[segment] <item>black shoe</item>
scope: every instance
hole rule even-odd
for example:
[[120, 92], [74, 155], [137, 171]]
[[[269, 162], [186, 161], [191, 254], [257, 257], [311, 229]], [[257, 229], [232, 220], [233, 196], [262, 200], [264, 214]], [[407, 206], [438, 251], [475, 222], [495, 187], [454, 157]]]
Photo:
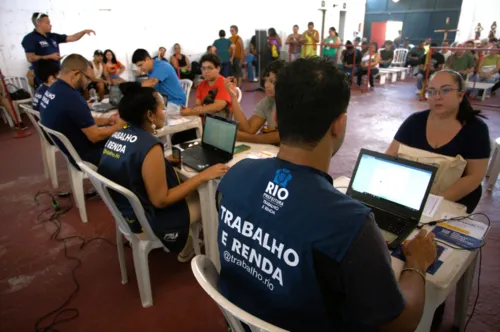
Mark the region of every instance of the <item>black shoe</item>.
[[432, 323], [432, 328], [436, 328], [440, 326], [443, 320], [445, 308], [445, 302], [439, 306], [435, 311]]

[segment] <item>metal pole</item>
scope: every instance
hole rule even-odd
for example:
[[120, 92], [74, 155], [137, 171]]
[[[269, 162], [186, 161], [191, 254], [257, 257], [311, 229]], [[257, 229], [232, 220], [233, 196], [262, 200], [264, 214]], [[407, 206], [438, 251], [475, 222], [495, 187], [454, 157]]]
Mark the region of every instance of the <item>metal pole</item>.
[[21, 127], [21, 122], [17, 115], [17, 113], [8, 90], [7, 84], [6, 84], [1, 70], [0, 68], [0, 73], [1, 83], [5, 89], [5, 93], [6, 95], [5, 97], [8, 101], [17, 125], [18, 129], [16, 133], [14, 134], [14, 138], [23, 138], [31, 135], [32, 133], [31, 131], [27, 130], [23, 131]]
[[324, 8], [320, 9], [318, 9], [322, 11], [322, 22], [321, 35], [319, 43], [320, 45], [320, 56], [324, 55], [323, 54], [323, 48], [321, 47], [321, 43], [322, 43], [324, 39], [324, 35], [325, 21], [326, 9]]

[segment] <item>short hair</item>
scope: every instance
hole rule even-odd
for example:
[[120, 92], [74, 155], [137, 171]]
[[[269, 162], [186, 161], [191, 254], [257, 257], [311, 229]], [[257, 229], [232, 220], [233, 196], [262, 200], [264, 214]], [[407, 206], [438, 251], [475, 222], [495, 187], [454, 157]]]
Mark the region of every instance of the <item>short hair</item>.
[[42, 59], [37, 62], [38, 70], [38, 75], [40, 79], [43, 83], [48, 83], [49, 77], [51, 76], [55, 77], [59, 74], [60, 70], [59, 64], [56, 62], [49, 60], [44, 60]]
[[431, 42], [430, 47], [436, 47], [439, 45], [435, 42]]
[[237, 32], [239, 31], [237, 26], [236, 25], [232, 25], [229, 27], [235, 29], [236, 33]]
[[425, 43], [425, 40], [421, 40], [420, 39], [419, 44], [424, 43]]
[[390, 40], [386, 40], [384, 44], [387, 45], [391, 45], [394, 43]]
[[369, 44], [368, 41], [364, 41], [360, 44], [363, 46], [367, 46]]
[[63, 72], [67, 72], [75, 70], [84, 71], [86, 71], [89, 66], [89, 62], [86, 58], [79, 54], [71, 54], [65, 58], [61, 65], [61, 71]]
[[210, 52], [210, 51], [213, 46], [214, 45], [211, 45], [207, 46], [207, 47], [206, 51], [209, 52]]
[[219, 36], [220, 38], [224, 38], [226, 36], [226, 32], [224, 30], [220, 30], [219, 32]]
[[218, 56], [214, 54], [209, 53], [202, 56], [200, 60], [200, 64], [203, 64], [203, 62], [209, 62], [213, 64], [215, 68], [219, 68], [221, 63], [221, 62]]
[[285, 65], [285, 61], [283, 60], [273, 60], [265, 69], [263, 75], [264, 78], [269, 76], [271, 74], [269, 73], [273, 73], [277, 76], [281, 70], [284, 66]]
[[135, 50], [132, 56], [132, 63], [137, 64], [137, 62], [144, 61], [149, 57], [150, 58], [151, 58], [150, 54], [144, 49], [139, 49]]
[[315, 24], [311, 21], [312, 22], [308, 22], [308, 26], [311, 25], [315, 26], [313, 25]]
[[349, 81], [346, 75], [336, 67], [334, 63], [319, 57], [300, 58], [295, 61], [287, 63], [281, 70], [278, 76], [275, 88], [276, 94], [275, 98], [280, 135], [280, 139], [282, 143], [296, 146], [307, 149], [313, 149], [325, 135], [334, 120], [338, 118], [341, 114], [346, 112], [350, 97], [350, 88]]
[[157, 92], [153, 87], [142, 87], [138, 82], [126, 82], [119, 85], [119, 88], [123, 95], [123, 97], [120, 101], [118, 108], [120, 117], [124, 120], [136, 126], [141, 127], [146, 120], [148, 110], [149, 111], [156, 112], [158, 105], [158, 101], [155, 95]]
[[296, 24], [292, 27], [295, 28], [299, 29], [299, 26]]
[[31, 20], [33, 24], [34, 25], [36, 26], [39, 20], [40, 20], [44, 18], [49, 16], [48, 15], [44, 13], [40, 12], [36, 12], [32, 14], [32, 16]]
[[[166, 48], [162, 46], [161, 47], [160, 45], [159, 50], [162, 49], [164, 49], [166, 52]], [[174, 44], [174, 46], [175, 48], [175, 45], [179, 45], [178, 44]]]
[[361, 41], [361, 37], [357, 37], [353, 40], [359, 42]]

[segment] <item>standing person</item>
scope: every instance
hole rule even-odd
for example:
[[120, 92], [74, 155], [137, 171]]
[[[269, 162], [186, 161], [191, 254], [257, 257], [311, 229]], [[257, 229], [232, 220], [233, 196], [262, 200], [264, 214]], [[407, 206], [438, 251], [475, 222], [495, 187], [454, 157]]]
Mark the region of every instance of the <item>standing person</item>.
[[102, 51], [96, 50], [94, 53], [93, 61], [91, 63], [93, 71], [93, 75], [92, 80], [84, 90], [84, 94], [87, 100], [89, 99], [88, 93], [90, 89], [94, 89], [98, 92], [99, 100], [103, 100], [106, 92], [106, 83], [109, 82], [109, 76], [107, 72], [107, 66], [103, 65], [103, 61], [104, 55]]
[[105, 64], [109, 79], [108, 83], [113, 85], [117, 85], [123, 83], [124, 81], [120, 76], [125, 70], [125, 66], [121, 62], [116, 59], [115, 53], [112, 50], [108, 49], [104, 51], [104, 56], [103, 63]]
[[[249, 49], [245, 59], [245, 61], [247, 68], [247, 73], [248, 81], [251, 82], [257, 82], [258, 80], [259, 75], [258, 60], [258, 56], [256, 46], [256, 37], [254, 34], [251, 38], [249, 45]], [[255, 69], [255, 77], [254, 74], [254, 67]]]
[[345, 75], [330, 62], [320, 58], [307, 58], [288, 63], [278, 76], [276, 84], [277, 119], [281, 142], [277, 157], [266, 159], [246, 159], [233, 166], [222, 179], [218, 188], [217, 198], [219, 215], [218, 238], [221, 267], [218, 288], [222, 295], [241, 309], [267, 322], [289, 331], [415, 331], [424, 310], [426, 269], [436, 260], [436, 246], [434, 234], [421, 230], [416, 237], [402, 247], [407, 260], [398, 280], [394, 274], [387, 246], [369, 208], [335, 189], [328, 171], [332, 158], [342, 146], [345, 136], [350, 87]]
[[180, 75], [180, 79], [186, 79], [193, 80], [195, 75], [191, 70], [191, 64], [188, 57], [184, 54], [182, 54], [181, 47], [179, 43], [175, 43], [174, 46], [174, 53], [169, 60], [172, 65]]
[[305, 31], [302, 36], [302, 41], [303, 45], [302, 50], [302, 57], [307, 57], [316, 56], [317, 54], [317, 44], [320, 40], [319, 33], [318, 31], [314, 29], [314, 23], [309, 21], [308, 26], [308, 30]]
[[274, 28], [269, 28], [268, 31], [268, 44], [270, 51], [270, 57], [272, 61], [279, 59], [280, 55], [280, 51], [282, 44], [281, 38], [279, 36]]
[[402, 30], [398, 30], [398, 35], [394, 40], [394, 44], [393, 44], [395, 48], [397, 48], [401, 47], [402, 41], [403, 41], [402, 36]]
[[299, 26], [294, 24], [293, 29], [293, 33], [288, 36], [285, 44], [289, 46], [290, 60], [293, 61], [297, 60], [301, 55], [302, 46], [301, 43], [301, 36], [299, 33]]
[[37, 71], [38, 71], [38, 67], [37, 62], [42, 59], [53, 61], [59, 64], [61, 57], [59, 48], [59, 44], [78, 41], [86, 34], [89, 35], [96, 33], [92, 30], [87, 29], [71, 35], [52, 33], [52, 26], [48, 15], [41, 12], [35, 12], [32, 16], [31, 20], [35, 28], [33, 31], [25, 36], [22, 41], [22, 45], [26, 54], [26, 58], [32, 65], [34, 72], [36, 85], [40, 84]]
[[57, 80], [57, 76], [59, 75], [60, 68], [58, 63], [48, 60], [38, 60], [39, 77], [42, 82], [36, 91], [32, 100], [32, 105], [33, 109], [40, 112], [39, 106], [45, 93], [53, 83]]
[[377, 52], [378, 46], [376, 42], [372, 42], [369, 48], [363, 55], [360, 65], [360, 69], [357, 75], [357, 85], [360, 86], [361, 82], [362, 76], [368, 73], [368, 67], [371, 66], [370, 70], [369, 81], [370, 88], [373, 90], [374, 88], [374, 77], [379, 71], [380, 54]]
[[141, 82], [142, 87], [153, 87], [163, 96], [167, 98], [166, 109], [168, 113], [178, 114], [182, 106], [186, 105], [186, 101], [187, 97], [185, 92], [181, 85], [175, 69], [167, 62], [160, 60], [153, 60], [147, 51], [143, 49], [137, 49], [133, 54], [132, 61], [140, 70], [148, 75], [148, 79]]
[[167, 62], [168, 62], [166, 55], [166, 48], [162, 46], [163, 47], [159, 47], [158, 51], [158, 55], [154, 57], [153, 56], [153, 60], [157, 60], [155, 59], [161, 60]]
[[338, 47], [341, 43], [335, 28], [334, 27], [330, 27], [329, 32], [329, 37], [325, 38], [322, 45], [323, 45], [322, 53], [324, 57], [336, 64], [337, 62], [337, 57]]
[[[58, 80], [51, 85], [44, 95], [40, 104], [41, 123], [49, 128], [62, 133], [70, 142], [82, 160], [98, 165], [107, 139], [115, 132], [121, 129], [124, 123], [120, 118], [93, 118], [87, 102], [79, 91], [89, 83], [92, 74], [88, 61], [82, 56], [78, 54], [70, 54], [63, 62]], [[55, 142], [71, 161], [72, 159], [65, 147], [54, 137]]]
[[356, 48], [355, 49], [353, 45], [350, 41], [346, 41], [346, 49], [342, 59], [343, 69], [344, 73], [345, 73], [349, 76], [353, 76], [353, 67], [354, 69], [354, 75], [357, 75], [362, 58], [362, 54], [360, 50]]
[[[429, 66], [429, 77], [436, 72], [441, 70], [445, 62], [444, 55], [438, 52], [433, 52], [431, 56], [431, 60]], [[423, 87], [427, 69], [427, 54], [421, 55], [419, 68], [420, 68], [419, 74], [417, 76], [417, 89], [416, 93], [419, 95]], [[437, 43], [431, 43], [430, 47], [437, 47]]]
[[243, 72], [242, 71], [242, 66], [245, 59], [245, 51], [242, 38], [238, 34], [238, 28], [236, 25], [232, 25], [230, 28], [231, 37], [229, 38], [234, 46], [234, 52], [231, 70], [233, 76], [236, 80], [237, 86], [241, 88]]
[[221, 74], [225, 77], [229, 77], [231, 74], [231, 66], [233, 59], [235, 46], [230, 39], [225, 38], [226, 34], [224, 30], [219, 30], [219, 39], [215, 40], [213, 44], [216, 49], [217, 55], [221, 62]]
[[392, 48], [393, 44], [391, 40], [387, 40], [384, 45], [385, 47], [384, 49], [380, 51], [380, 59], [381, 57], [380, 66], [382, 68], [386, 68], [390, 67], [394, 57], [394, 52]]
[[196, 92], [196, 100], [195, 107], [191, 109], [186, 107], [181, 110], [181, 115], [185, 116], [198, 115], [202, 115], [206, 113], [210, 113], [225, 118], [230, 118], [230, 112], [231, 98], [224, 85], [224, 77], [219, 74], [221, 63], [218, 57], [212, 54], [206, 54], [200, 59], [201, 69], [204, 79], [204, 81], [198, 85]]

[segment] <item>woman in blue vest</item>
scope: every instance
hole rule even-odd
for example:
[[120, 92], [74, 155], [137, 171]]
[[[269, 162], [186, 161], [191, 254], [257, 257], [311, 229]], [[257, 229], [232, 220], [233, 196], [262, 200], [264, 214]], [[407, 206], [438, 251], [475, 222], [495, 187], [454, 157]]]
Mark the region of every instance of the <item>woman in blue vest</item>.
[[[105, 146], [99, 167], [99, 173], [114, 182], [132, 191], [141, 202], [153, 231], [168, 249], [179, 254], [178, 261], [187, 262], [193, 257], [194, 251], [191, 243], [188, 239], [190, 223], [200, 221], [200, 210], [199, 201], [196, 195], [196, 190], [202, 183], [221, 176], [228, 170], [228, 166], [220, 164], [216, 165], [181, 183], [177, 174], [171, 163], [164, 156], [163, 146], [155, 135], [157, 130], [164, 126], [166, 116], [164, 103], [162, 97], [154, 88], [141, 86], [135, 82], [121, 84], [120, 89], [124, 96], [120, 102], [119, 109], [120, 117], [127, 122], [126, 126], [111, 136]], [[142, 230], [129, 203], [122, 195], [114, 194], [113, 198], [118, 208], [129, 223], [131, 230], [140, 238]]]

